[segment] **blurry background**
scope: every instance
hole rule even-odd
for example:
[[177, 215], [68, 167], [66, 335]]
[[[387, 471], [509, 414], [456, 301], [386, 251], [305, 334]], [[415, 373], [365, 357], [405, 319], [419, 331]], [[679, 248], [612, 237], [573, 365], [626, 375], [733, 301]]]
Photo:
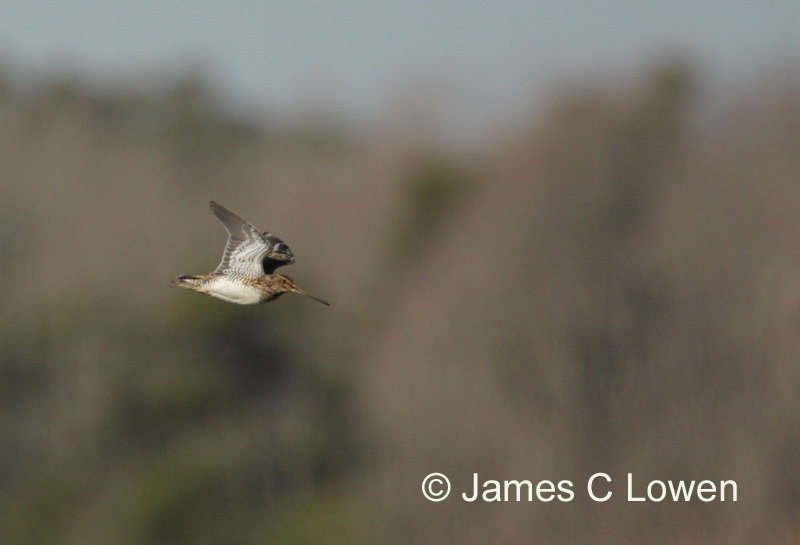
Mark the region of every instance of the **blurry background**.
[[[40, 0], [0, 6], [0, 443], [0, 536], [8, 544], [171, 544], [798, 543], [800, 531], [800, 6], [798, 2], [528, 2], [240, 3], [132, 1], [115, 5]], [[265, 307], [236, 306], [168, 287], [172, 276], [215, 269], [226, 235], [206, 204], [211, 198], [288, 241], [298, 260], [286, 273], [332, 307], [290, 294]], [[624, 485], [630, 471], [642, 490], [649, 480], [734, 479], [739, 502], [627, 503]], [[464, 503], [474, 471], [483, 479], [572, 480], [573, 502]], [[454, 487], [450, 500], [430, 504], [420, 493], [422, 478], [435, 470], [449, 475]], [[588, 502], [584, 482], [598, 470], [612, 475], [614, 496], [608, 503]]]

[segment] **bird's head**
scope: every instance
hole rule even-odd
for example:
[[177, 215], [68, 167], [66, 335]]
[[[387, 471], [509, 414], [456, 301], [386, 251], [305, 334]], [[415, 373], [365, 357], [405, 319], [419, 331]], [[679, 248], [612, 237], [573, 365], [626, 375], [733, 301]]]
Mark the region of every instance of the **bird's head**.
[[282, 292], [292, 292], [304, 295], [316, 301], [329, 306], [329, 303], [297, 287], [293, 281], [288, 277], [281, 275], [276, 275], [277, 282], [276, 285], [280, 290]]

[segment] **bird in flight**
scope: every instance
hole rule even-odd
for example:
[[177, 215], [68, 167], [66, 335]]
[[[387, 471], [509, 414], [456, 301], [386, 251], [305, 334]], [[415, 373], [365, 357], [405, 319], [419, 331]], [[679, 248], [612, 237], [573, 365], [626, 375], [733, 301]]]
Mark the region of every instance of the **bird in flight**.
[[268, 232], [261, 233], [251, 224], [236, 214], [211, 200], [210, 205], [211, 209], [227, 230], [229, 236], [221, 262], [215, 271], [208, 275], [181, 275], [171, 282], [173, 286], [192, 290], [236, 304], [257, 304], [269, 302], [288, 292], [299, 293], [326, 305], [329, 303], [297, 287], [289, 277], [273, 273], [277, 268], [294, 263], [294, 256], [287, 244], [277, 237]]

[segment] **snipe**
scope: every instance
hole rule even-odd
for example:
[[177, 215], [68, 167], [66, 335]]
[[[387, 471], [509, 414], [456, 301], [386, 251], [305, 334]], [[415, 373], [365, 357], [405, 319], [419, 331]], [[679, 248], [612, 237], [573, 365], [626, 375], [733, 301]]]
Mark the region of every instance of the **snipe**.
[[173, 286], [192, 290], [236, 304], [257, 304], [269, 302], [288, 292], [299, 293], [326, 305], [329, 303], [297, 287], [289, 277], [273, 273], [277, 268], [294, 263], [294, 256], [289, 247], [282, 240], [268, 232], [261, 233], [251, 224], [212, 200], [209, 206], [225, 227], [229, 235], [221, 263], [214, 272], [208, 275], [180, 275], [172, 282]]

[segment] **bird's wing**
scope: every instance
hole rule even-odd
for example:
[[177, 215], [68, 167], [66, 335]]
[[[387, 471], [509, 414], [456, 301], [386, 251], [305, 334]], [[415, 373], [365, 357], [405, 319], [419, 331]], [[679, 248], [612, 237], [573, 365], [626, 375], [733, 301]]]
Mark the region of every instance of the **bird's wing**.
[[294, 258], [288, 246], [275, 236], [269, 234], [265, 235], [261, 233], [252, 225], [234, 213], [211, 200], [210, 205], [212, 210], [225, 227], [229, 236], [221, 262], [213, 274], [231, 274], [252, 278], [258, 278], [275, 270], [277, 266], [290, 264], [294, 262]]
[[262, 235], [266, 241], [270, 244], [271, 249], [262, 260], [263, 274], [271, 274], [279, 267], [294, 263], [294, 257], [292, 252], [286, 243], [276, 236], [268, 232], [264, 232]]

